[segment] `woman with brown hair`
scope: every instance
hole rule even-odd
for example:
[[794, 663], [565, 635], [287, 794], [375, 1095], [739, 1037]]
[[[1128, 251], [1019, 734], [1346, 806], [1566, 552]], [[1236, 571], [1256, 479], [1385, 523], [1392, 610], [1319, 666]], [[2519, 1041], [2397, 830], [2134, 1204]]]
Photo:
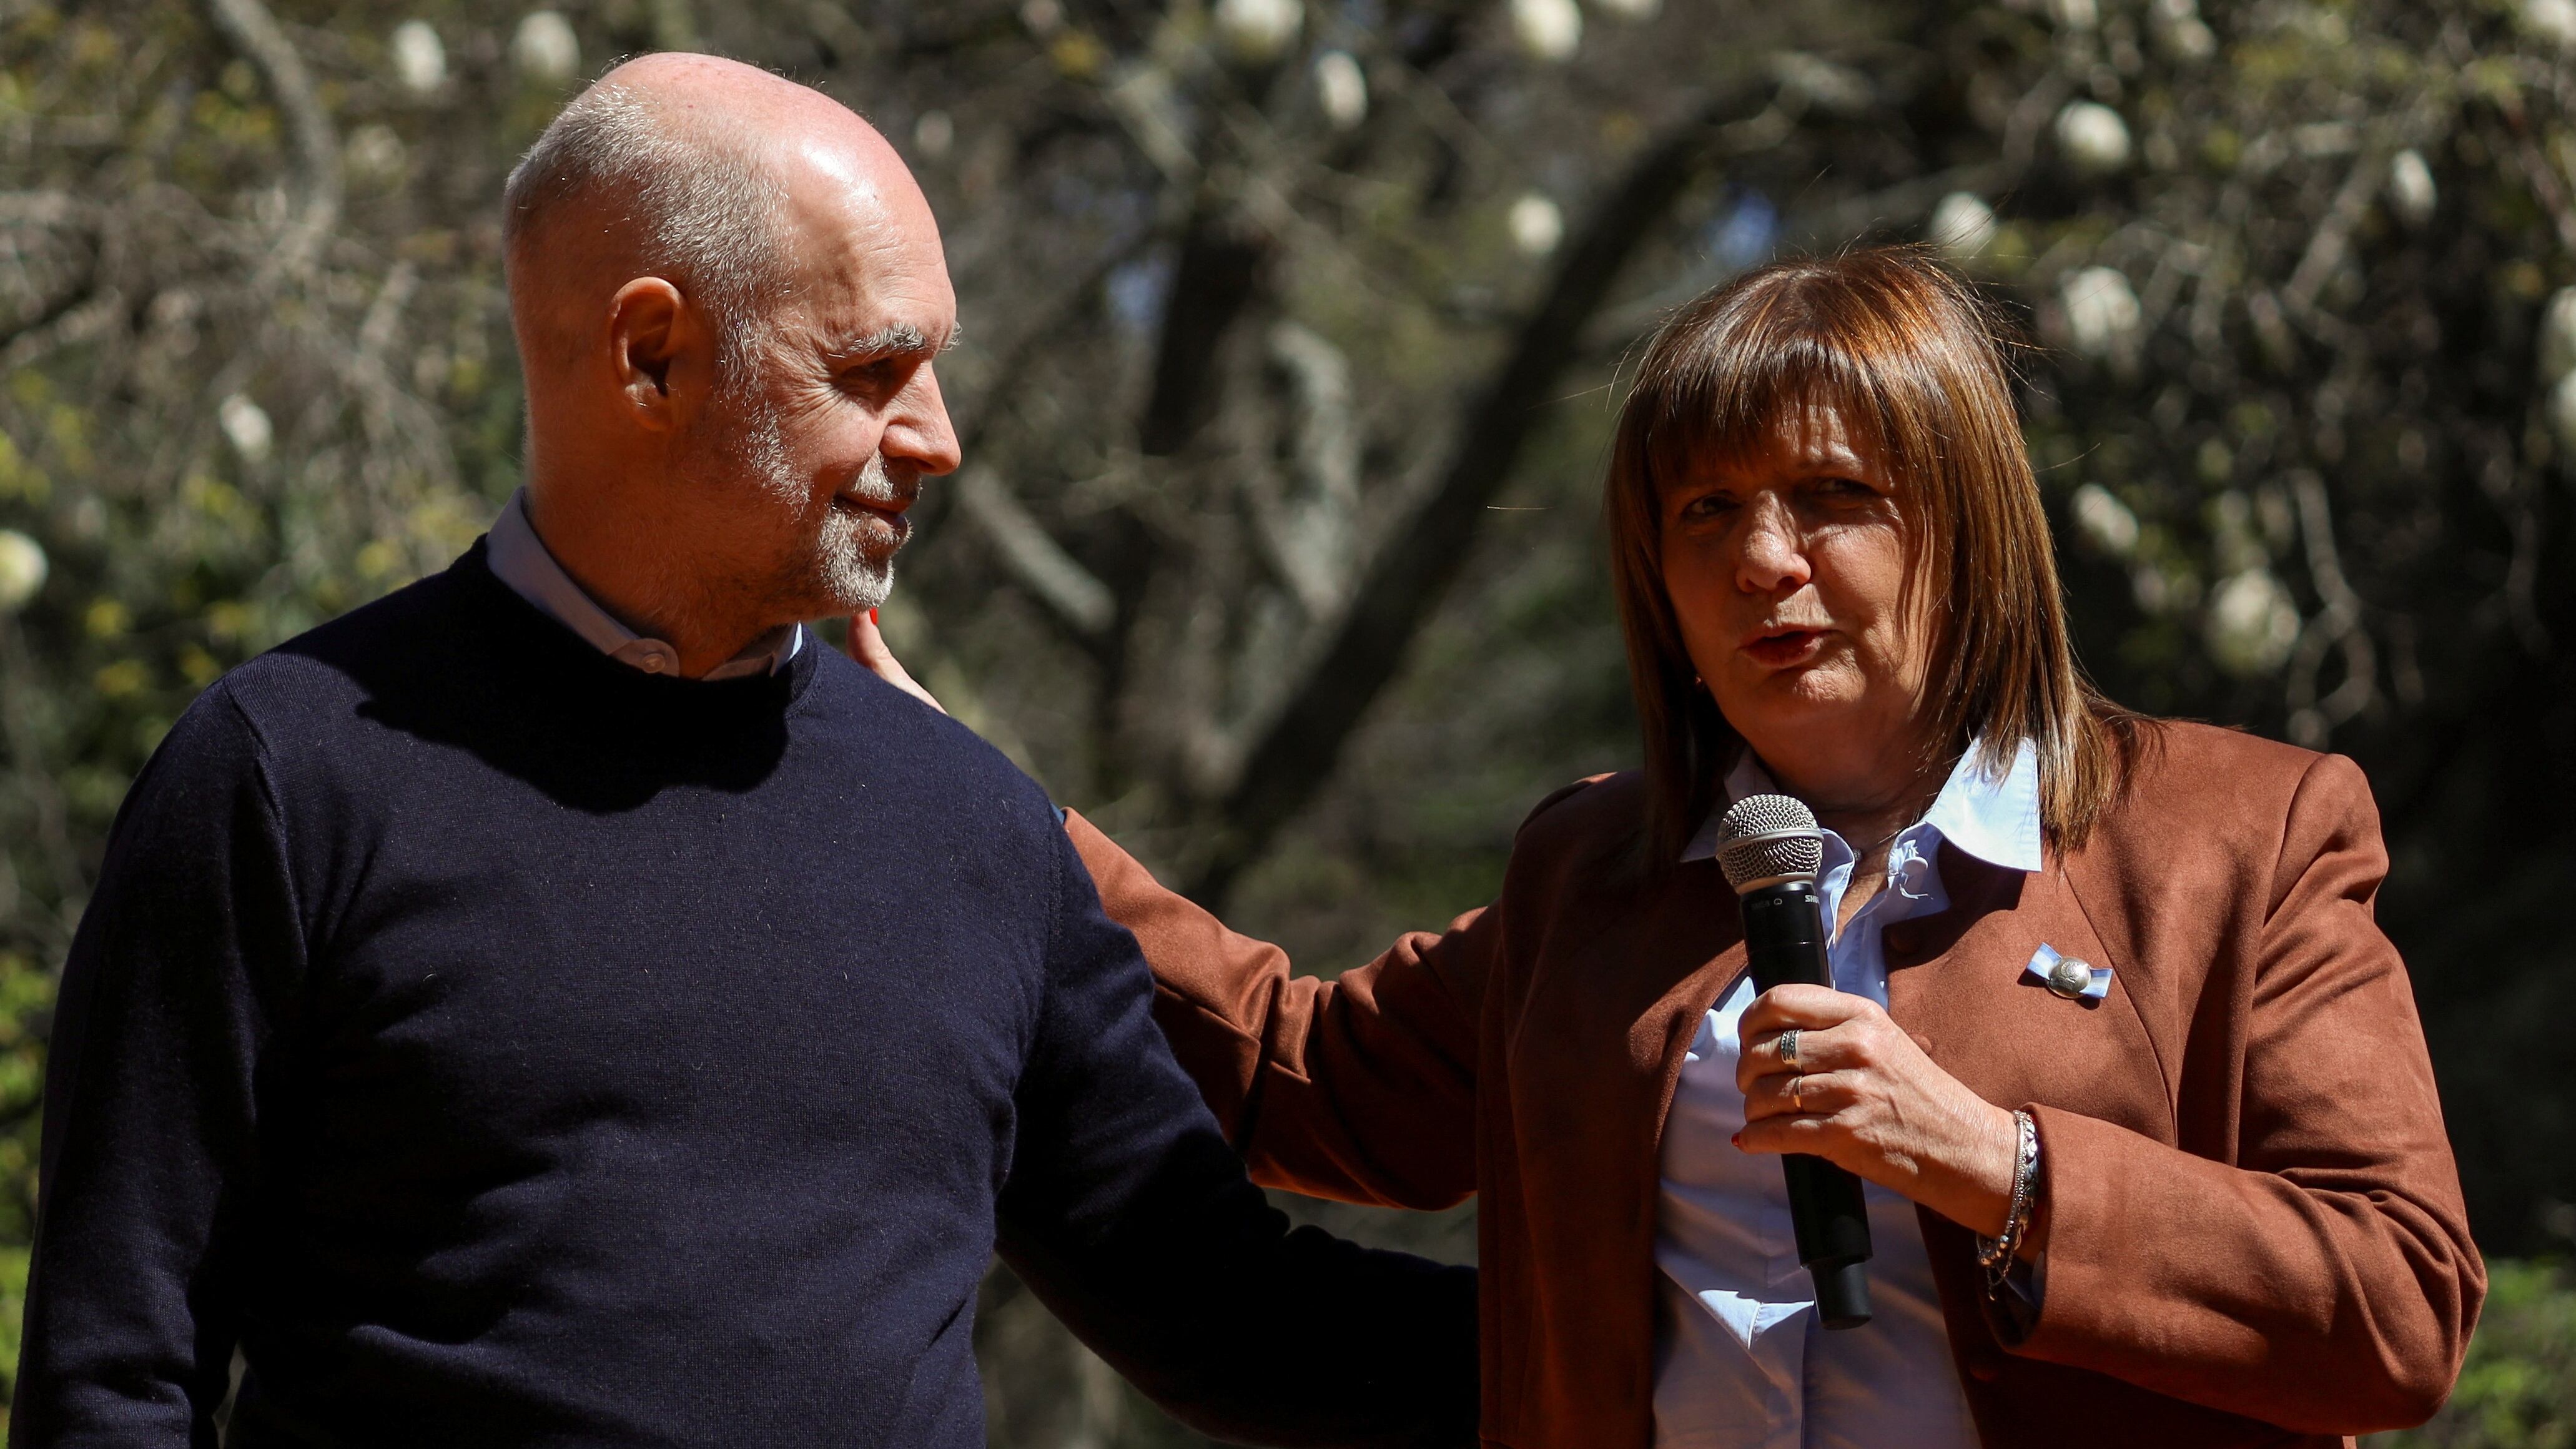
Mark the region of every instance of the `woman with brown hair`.
[[[1484, 1439], [1522, 1449], [1663, 1445], [2317, 1445], [2427, 1418], [2449, 1392], [2484, 1289], [2403, 964], [2371, 916], [2386, 861], [2367, 784], [2352, 763], [2224, 730], [2130, 717], [2089, 691], [2076, 668], [1998, 328], [1971, 288], [1912, 250], [1869, 250], [1753, 271], [1685, 309], [1653, 341], [1620, 420], [1605, 493], [1607, 531], [1646, 750], [1645, 769], [1579, 782], [1543, 801], [1522, 826], [1496, 902], [1326, 983], [1171, 894], [1077, 815], [1068, 822], [1112, 914], [1134, 929], [1158, 975], [1164, 1028], [1262, 1182], [1325, 1197], [1428, 1209], [1479, 1197]], [[1716, 818], [1732, 800], [1767, 791], [1798, 796], [1828, 831], [1821, 879], [1835, 986], [1751, 989], [1736, 900], [1711, 857]], [[1776, 1153], [1816, 1153], [1868, 1183], [1875, 1322], [1826, 1332], [1794, 1248]]]

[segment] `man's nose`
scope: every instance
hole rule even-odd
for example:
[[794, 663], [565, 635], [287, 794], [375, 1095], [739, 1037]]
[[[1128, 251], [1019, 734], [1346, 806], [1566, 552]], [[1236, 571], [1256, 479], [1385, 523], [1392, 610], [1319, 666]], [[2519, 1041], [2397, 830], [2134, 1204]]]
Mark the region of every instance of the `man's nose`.
[[1813, 575], [1804, 549], [1803, 535], [1791, 510], [1775, 494], [1759, 494], [1747, 512], [1737, 568], [1739, 588], [1750, 594], [1768, 596], [1805, 585]]
[[952, 473], [961, 463], [961, 448], [931, 364], [926, 363], [917, 369], [890, 417], [879, 447], [887, 457], [907, 462], [922, 475], [934, 476]]

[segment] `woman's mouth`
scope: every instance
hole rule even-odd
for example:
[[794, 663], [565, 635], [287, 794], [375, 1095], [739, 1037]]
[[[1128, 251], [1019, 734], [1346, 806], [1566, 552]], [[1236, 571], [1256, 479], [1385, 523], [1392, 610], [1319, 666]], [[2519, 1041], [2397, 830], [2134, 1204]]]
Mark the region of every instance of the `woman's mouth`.
[[1781, 629], [1763, 632], [1746, 643], [1743, 651], [1761, 665], [1771, 668], [1791, 667], [1808, 662], [1820, 651], [1826, 631], [1818, 629]]

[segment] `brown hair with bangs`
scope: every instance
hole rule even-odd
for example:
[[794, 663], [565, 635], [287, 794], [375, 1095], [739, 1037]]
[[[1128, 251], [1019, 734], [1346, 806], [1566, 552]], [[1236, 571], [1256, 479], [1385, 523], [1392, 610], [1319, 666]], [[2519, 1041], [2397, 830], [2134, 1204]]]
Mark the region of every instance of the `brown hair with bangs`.
[[1766, 265], [1713, 290], [1671, 317], [1649, 344], [1619, 420], [1604, 495], [1611, 564], [1645, 748], [1651, 864], [1675, 862], [1711, 808], [1742, 742], [1696, 679], [1662, 576], [1660, 487], [1698, 462], [1762, 452], [1784, 421], [1830, 406], [1898, 483], [1899, 514], [1908, 521], [1908, 587], [1934, 588], [1925, 768], [1932, 768], [1980, 741], [1978, 766], [2000, 777], [2025, 739], [2036, 749], [2043, 836], [2056, 851], [2077, 848], [2115, 794], [2137, 736], [2133, 717], [2106, 702], [2079, 674], [2064, 616], [2052, 540], [2013, 402], [2008, 323], [1969, 284], [1916, 247], [1878, 247]]

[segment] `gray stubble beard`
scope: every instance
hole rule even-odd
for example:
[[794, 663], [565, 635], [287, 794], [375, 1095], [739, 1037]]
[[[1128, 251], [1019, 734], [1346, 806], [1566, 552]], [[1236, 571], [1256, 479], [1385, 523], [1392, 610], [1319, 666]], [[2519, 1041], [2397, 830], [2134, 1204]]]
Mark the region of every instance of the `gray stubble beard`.
[[[834, 613], [855, 614], [881, 607], [890, 594], [894, 567], [893, 551], [872, 557], [864, 544], [868, 522], [833, 506], [827, 498], [810, 558], [797, 568], [805, 587], [829, 599]], [[854, 489], [867, 502], [892, 502], [893, 498], [882, 455], [871, 457]], [[781, 479], [794, 484], [800, 497], [811, 500], [800, 479]]]
[[[764, 592], [784, 603], [793, 600], [798, 611], [856, 615], [882, 606], [891, 592], [893, 552], [871, 557], [863, 541], [866, 522], [835, 507], [828, 496], [821, 502], [822, 516], [811, 535], [811, 547], [781, 563]], [[743, 468], [765, 493], [801, 520], [815, 504], [810, 482], [795, 469], [785, 441], [778, 409], [770, 399], [747, 387], [739, 397], [743, 422], [739, 455]], [[871, 457], [852, 491], [866, 501], [892, 504], [896, 499], [881, 453]]]

